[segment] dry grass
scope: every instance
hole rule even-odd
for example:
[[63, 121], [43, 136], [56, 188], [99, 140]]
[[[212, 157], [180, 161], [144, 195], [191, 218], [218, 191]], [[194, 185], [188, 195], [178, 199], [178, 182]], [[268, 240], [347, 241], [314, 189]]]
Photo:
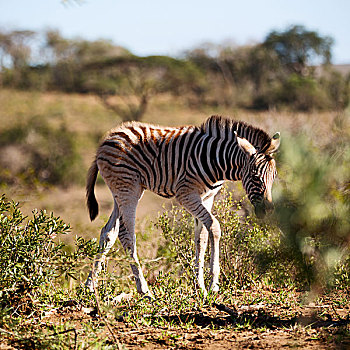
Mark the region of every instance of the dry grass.
[[[41, 319], [34, 321], [32, 315], [16, 324], [10, 323], [0, 329], [0, 346], [31, 348], [110, 348], [120, 343], [131, 349], [162, 349], [166, 348], [207, 349], [221, 348], [228, 349], [254, 348], [269, 349], [282, 347], [289, 348], [322, 349], [332, 348], [337, 349], [349, 347], [349, 291], [336, 291], [334, 295], [317, 298], [315, 303], [307, 305], [303, 302], [306, 296], [292, 288], [277, 289], [257, 283], [253, 289], [230, 289], [228, 294], [220, 294], [216, 301], [228, 306], [231, 313], [218, 310], [212, 302], [205, 304], [196, 296], [192, 297], [179, 279], [171, 280], [165, 275], [161, 276], [148, 275], [153, 291], [162, 297], [155, 303], [137, 297], [112, 306], [106, 302], [99, 318], [85, 304], [84, 295], [80, 296], [79, 303], [71, 303], [71, 297], [67, 300], [68, 294], [73, 293], [72, 284], [69, 291], [58, 287], [52, 296], [48, 296], [49, 303], [39, 305], [43, 310]], [[76, 142], [83, 161], [83, 172], [87, 171], [101, 135], [119, 122], [119, 118], [105, 110], [94, 96], [22, 92], [0, 89], [0, 128], [7, 128], [17, 123], [23, 123], [36, 115], [47, 118], [53, 127], [65, 123], [76, 135]], [[189, 108], [183, 100], [175, 100], [167, 96], [159, 96], [152, 101], [144, 121], [165, 125], [200, 124], [210, 115], [219, 114], [230, 116], [260, 126], [271, 134], [279, 130], [282, 135], [305, 133], [317, 143], [322, 144], [336, 138], [333, 130], [344, 128], [349, 132], [349, 113], [343, 114], [343, 120], [338, 112], [293, 113], [286, 111], [255, 112], [238, 110], [202, 108], [197, 110]], [[107, 187], [100, 182], [95, 189], [100, 206], [100, 216], [91, 224], [85, 205], [85, 191], [83, 186], [49, 187], [2, 186], [1, 191], [14, 200], [21, 202], [23, 211], [27, 216], [35, 208], [52, 211], [72, 226], [71, 233], [63, 238], [67, 243], [73, 242], [76, 234], [85, 238], [96, 237], [112, 209], [112, 198]], [[171, 203], [147, 191], [139, 204], [137, 215], [137, 230], [141, 233], [138, 238], [139, 255], [142, 260], [155, 257], [161, 236], [148, 227], [148, 221], [154, 218], [164, 205], [169, 207]], [[106, 288], [111, 286], [117, 279], [108, 279], [108, 283], [99, 283]], [[118, 342], [114, 343], [110, 333], [118, 335]], [[111, 326], [112, 332], [106, 329], [106, 319]], [[109, 268], [118, 264], [111, 259]], [[10, 161], [19, 161], [19, 155]], [[56, 300], [55, 308], [52, 300]]]
[[[59, 125], [63, 123], [76, 133], [76, 141], [86, 172], [93, 157], [100, 137], [108, 130], [120, 122], [120, 118], [104, 108], [97, 98], [93, 96], [85, 95], [54, 93], [22, 92], [11, 90], [0, 90], [0, 126], [4, 129], [16, 123], [21, 123], [36, 115], [46, 116], [53, 125]], [[263, 128], [271, 134], [279, 130], [281, 134], [288, 133], [297, 134], [301, 132], [305, 133], [318, 142], [330, 139], [338, 112], [295, 113], [287, 111], [276, 111], [258, 112], [204, 107], [200, 109], [190, 109], [183, 100], [173, 98], [167, 95], [162, 95], [153, 99], [143, 121], [164, 125], [201, 124], [209, 115], [216, 114], [230, 116], [236, 119], [248, 122]], [[21, 202], [24, 212], [29, 213], [33, 208], [44, 209], [54, 212], [72, 225], [72, 234], [95, 236], [108, 217], [112, 207], [112, 201], [107, 187], [100, 185], [97, 190], [97, 196], [100, 203], [100, 216], [94, 223], [90, 223], [88, 217], [85, 206], [85, 192], [83, 187], [75, 186], [67, 188], [52, 188], [37, 190], [22, 188], [3, 187], [2, 192], [6, 193], [8, 197]], [[164, 200], [150, 193], [146, 193], [139, 206], [137, 214], [140, 228], [146, 217], [153, 218], [161, 211]]]

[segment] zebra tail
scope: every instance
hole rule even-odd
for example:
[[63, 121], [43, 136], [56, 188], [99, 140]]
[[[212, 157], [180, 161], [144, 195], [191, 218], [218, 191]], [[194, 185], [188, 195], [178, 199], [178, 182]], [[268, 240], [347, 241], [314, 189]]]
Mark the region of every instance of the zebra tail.
[[90, 219], [92, 221], [97, 217], [99, 209], [98, 208], [98, 203], [95, 196], [94, 189], [97, 177], [98, 171], [98, 169], [97, 164], [96, 159], [92, 164], [88, 172], [86, 188], [86, 190], [87, 206], [89, 211]]

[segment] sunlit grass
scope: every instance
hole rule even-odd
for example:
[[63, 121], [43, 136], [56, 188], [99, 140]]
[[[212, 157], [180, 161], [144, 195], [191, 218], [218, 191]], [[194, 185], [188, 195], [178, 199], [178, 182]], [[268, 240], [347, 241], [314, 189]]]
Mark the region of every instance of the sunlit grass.
[[[222, 108], [211, 109], [207, 107], [193, 110], [182, 99], [175, 100], [166, 95], [152, 99], [144, 121], [163, 125], [200, 124], [209, 114], [229, 115], [261, 127], [272, 133], [280, 130], [282, 139], [281, 153], [277, 157], [279, 177], [276, 181], [274, 195], [281, 208], [292, 198], [300, 207], [291, 214], [301, 216], [291, 218], [290, 206], [281, 217], [283, 235], [274, 224], [266, 225], [242, 214], [251, 211], [249, 202], [236, 202], [242, 195], [240, 186], [234, 186], [235, 194], [218, 197], [215, 212], [223, 227], [221, 251], [222, 277], [221, 292], [204, 298], [196, 288], [193, 273], [194, 248], [193, 243], [193, 219], [179, 207], [172, 208], [170, 200], [162, 209], [163, 200], [146, 194], [139, 207], [137, 227], [140, 259], [155, 299], [149, 300], [137, 295], [126, 257], [118, 244], [109, 256], [109, 270], [100, 276], [98, 287], [100, 310], [96, 309], [96, 296], [87, 293], [82, 285], [91, 263], [91, 253], [74, 265], [74, 256], [69, 261], [74, 277], [62, 278], [41, 286], [35, 299], [25, 294], [22, 301], [32, 306], [29, 312], [13, 316], [13, 309], [3, 308], [1, 314], [0, 333], [13, 346], [51, 349], [80, 348], [122, 348], [124, 340], [142, 327], [163, 330], [154, 336], [158, 344], [175, 347], [186, 343], [180, 331], [202, 328], [214, 330], [258, 330], [263, 333], [270, 327], [269, 320], [290, 331], [305, 332], [306, 328], [292, 324], [307, 303], [313, 302], [321, 320], [338, 319], [337, 308], [347, 308], [349, 301], [347, 289], [350, 282], [349, 269], [350, 261], [344, 240], [348, 232], [346, 224], [326, 226], [328, 217], [345, 218], [348, 206], [349, 142], [349, 112], [293, 113], [286, 111], [252, 112]], [[0, 90], [0, 114], [1, 130], [25, 124], [34, 116], [44, 118], [53, 129], [66, 125], [72, 132], [83, 163], [81, 170], [84, 177], [95, 151], [100, 135], [119, 122], [118, 117], [105, 110], [93, 96], [37, 93]], [[75, 237], [82, 236], [88, 242], [91, 237], [96, 239], [112, 208], [112, 199], [105, 185], [97, 185], [97, 196], [101, 205], [101, 216], [91, 224], [84, 206], [85, 195], [83, 186], [78, 184], [64, 188], [48, 186], [28, 187], [25, 183], [14, 187], [6, 186], [2, 188], [10, 198], [24, 203], [24, 213], [30, 216], [33, 208], [48, 209], [71, 223], [71, 233], [63, 236], [69, 244], [65, 251], [71, 255], [78, 248]], [[238, 314], [233, 316], [218, 311], [214, 304], [229, 305]], [[304, 276], [313, 269], [317, 272], [327, 272], [317, 285], [318, 274], [306, 283]], [[340, 342], [349, 335], [346, 324], [337, 334], [327, 333], [330, 338], [339, 337]], [[133, 298], [116, 303], [113, 299], [123, 293], [131, 293]], [[326, 338], [323, 332], [309, 330], [311, 338], [317, 340]], [[295, 249], [284, 255], [288, 250], [288, 239], [297, 236]], [[319, 248], [325, 265], [316, 263], [315, 247]], [[317, 295], [321, 284], [336, 292]], [[114, 341], [113, 330], [121, 331], [121, 345]], [[321, 241], [330, 231], [334, 234], [331, 240]], [[139, 341], [146, 344], [154, 338], [145, 338]], [[335, 245], [338, 240], [342, 241], [341, 249]], [[301, 263], [296, 263], [298, 257], [303, 257]], [[313, 267], [305, 272], [305, 265]], [[241, 205], [245, 211], [238, 211]], [[121, 324], [127, 328], [120, 330]]]

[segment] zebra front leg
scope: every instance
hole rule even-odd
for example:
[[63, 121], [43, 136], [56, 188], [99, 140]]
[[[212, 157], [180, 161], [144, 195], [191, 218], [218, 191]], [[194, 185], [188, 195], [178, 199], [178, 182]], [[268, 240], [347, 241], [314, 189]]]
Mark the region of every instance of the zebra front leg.
[[88, 289], [92, 292], [94, 291], [93, 278], [96, 280], [96, 278], [101, 271], [102, 267], [105, 262], [106, 256], [107, 254], [114, 244], [118, 235], [119, 227], [119, 211], [118, 207], [116, 203], [114, 203], [114, 208], [112, 213], [106, 225], [102, 228], [100, 236], [99, 247], [99, 252], [95, 258], [93, 268], [90, 272], [85, 284]]
[[[204, 281], [204, 265], [205, 253], [207, 248], [208, 238], [208, 231], [198, 219], [195, 219], [195, 237], [196, 259], [197, 283], [200, 288], [204, 293], [204, 295], [207, 295], [207, 290], [206, 292]], [[213, 204], [215, 194], [214, 193], [203, 199], [203, 204], [209, 213], [211, 212]]]
[[198, 219], [195, 219], [195, 240], [196, 258], [195, 265], [197, 276], [197, 282], [198, 286], [202, 291], [204, 295], [208, 295], [205, 287], [204, 278], [204, 262], [208, 239], [208, 232], [207, 230]]
[[[214, 291], [219, 291], [218, 282], [220, 270], [219, 259], [219, 239], [221, 232], [219, 222], [210, 212], [213, 201], [214, 200], [209, 198], [203, 202], [202, 198], [200, 197], [198, 193], [188, 192], [188, 186], [183, 186], [178, 192], [176, 197], [180, 204], [181, 204], [197, 219], [203, 224], [203, 228], [209, 233], [209, 237], [215, 237], [212, 251], [211, 254], [210, 271], [212, 276], [212, 280], [209, 288]], [[202, 243], [197, 244], [198, 240], [196, 240], [196, 250], [198, 246], [198, 265], [199, 267], [198, 272], [202, 270], [200, 267], [204, 262], [204, 256], [205, 252], [203, 239]], [[198, 277], [201, 283], [201, 281], [198, 273]]]
[[211, 246], [210, 269], [211, 278], [210, 289], [215, 292], [219, 292], [219, 276], [220, 272], [219, 251], [220, 246], [219, 244], [221, 233], [220, 225], [217, 219], [213, 217], [213, 222], [209, 234]]

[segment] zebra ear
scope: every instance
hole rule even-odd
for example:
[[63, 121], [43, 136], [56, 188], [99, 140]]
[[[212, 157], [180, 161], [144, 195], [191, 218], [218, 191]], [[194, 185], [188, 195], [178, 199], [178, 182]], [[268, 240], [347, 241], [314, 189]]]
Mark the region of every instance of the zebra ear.
[[267, 154], [271, 154], [275, 153], [278, 149], [280, 145], [280, 132], [278, 132], [272, 137], [271, 142], [271, 144], [265, 153]]
[[248, 156], [250, 156], [256, 153], [256, 149], [255, 148], [249, 141], [244, 138], [240, 138], [237, 134], [236, 131], [235, 133], [237, 140], [238, 145], [243, 152]]

